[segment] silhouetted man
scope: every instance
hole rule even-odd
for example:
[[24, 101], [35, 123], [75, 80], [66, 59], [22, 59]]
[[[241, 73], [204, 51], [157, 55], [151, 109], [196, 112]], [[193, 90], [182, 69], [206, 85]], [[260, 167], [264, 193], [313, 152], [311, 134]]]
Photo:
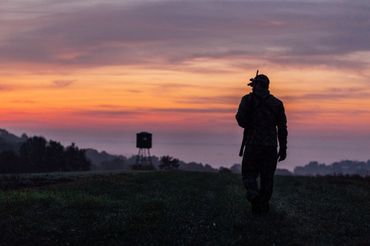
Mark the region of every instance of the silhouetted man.
[[[252, 87], [252, 92], [244, 96], [241, 101], [236, 116], [237, 121], [240, 127], [244, 128], [243, 142], [240, 151], [240, 156], [243, 156], [242, 165], [242, 177], [243, 183], [247, 191], [247, 199], [251, 202], [252, 208], [252, 213], [257, 214], [267, 213], [269, 210], [269, 201], [271, 197], [273, 188], [273, 177], [277, 165], [277, 161], [282, 161], [286, 158], [287, 146], [287, 122], [283, 102], [269, 93], [269, 81], [268, 77], [257, 72], [256, 78], [255, 76], [248, 85]], [[257, 182], [258, 177], [260, 178], [260, 186]], [[279, 143], [279, 152], [277, 152], [277, 147]]]

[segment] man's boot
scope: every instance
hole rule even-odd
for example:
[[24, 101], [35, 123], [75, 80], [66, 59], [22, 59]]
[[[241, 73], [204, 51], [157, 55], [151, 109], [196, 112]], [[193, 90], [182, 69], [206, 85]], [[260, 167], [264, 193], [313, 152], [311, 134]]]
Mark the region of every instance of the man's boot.
[[260, 199], [257, 197], [251, 201], [252, 214], [256, 215], [261, 214], [261, 210], [262, 212], [261, 208]]
[[263, 214], [267, 214], [269, 212], [270, 208], [269, 202], [261, 202], [260, 205], [260, 213]]

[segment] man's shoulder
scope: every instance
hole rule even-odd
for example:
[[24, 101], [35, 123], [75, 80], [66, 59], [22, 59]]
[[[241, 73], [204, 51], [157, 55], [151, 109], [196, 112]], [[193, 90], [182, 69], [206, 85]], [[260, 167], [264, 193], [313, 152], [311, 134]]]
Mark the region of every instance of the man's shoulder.
[[245, 95], [241, 98], [243, 99], [246, 99], [252, 96], [252, 93], [249, 93]]
[[270, 97], [271, 99], [270, 100], [276, 105], [283, 105], [283, 104], [282, 100], [281, 100], [273, 95], [271, 93]]
[[[283, 106], [283, 101], [271, 94], [269, 94], [268, 98], [268, 102], [269, 101], [273, 104], [279, 106]], [[248, 102], [252, 100], [253, 100], [254, 93], [253, 95], [253, 93], [249, 93], [245, 95], [242, 98], [242, 102]]]
[[246, 102], [251, 99], [252, 95], [252, 93], [249, 93], [247, 94], [242, 97], [242, 101]]

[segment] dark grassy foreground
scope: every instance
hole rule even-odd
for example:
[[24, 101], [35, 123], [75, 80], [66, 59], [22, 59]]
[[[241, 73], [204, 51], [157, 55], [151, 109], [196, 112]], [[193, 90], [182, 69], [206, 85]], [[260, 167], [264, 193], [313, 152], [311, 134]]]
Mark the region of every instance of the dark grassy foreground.
[[347, 245], [370, 244], [370, 180], [349, 178], [327, 177], [316, 178], [302, 177], [276, 177], [271, 214], [264, 216], [252, 216], [238, 175], [229, 174], [196, 173], [184, 172], [144, 172], [75, 178], [71, 181], [39, 187], [0, 190], [0, 245], [132, 245], [136, 244], [151, 245], [252, 245], [256, 244], [271, 245]]

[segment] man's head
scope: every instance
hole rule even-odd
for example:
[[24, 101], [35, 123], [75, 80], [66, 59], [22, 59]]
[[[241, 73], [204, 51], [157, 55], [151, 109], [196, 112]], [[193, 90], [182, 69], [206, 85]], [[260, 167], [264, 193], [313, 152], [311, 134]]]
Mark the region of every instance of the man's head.
[[262, 74], [258, 75], [250, 81], [253, 81], [247, 85], [250, 85], [252, 87], [256, 87], [256, 86], [264, 89], [268, 89], [269, 87], [269, 78], [265, 75]]

